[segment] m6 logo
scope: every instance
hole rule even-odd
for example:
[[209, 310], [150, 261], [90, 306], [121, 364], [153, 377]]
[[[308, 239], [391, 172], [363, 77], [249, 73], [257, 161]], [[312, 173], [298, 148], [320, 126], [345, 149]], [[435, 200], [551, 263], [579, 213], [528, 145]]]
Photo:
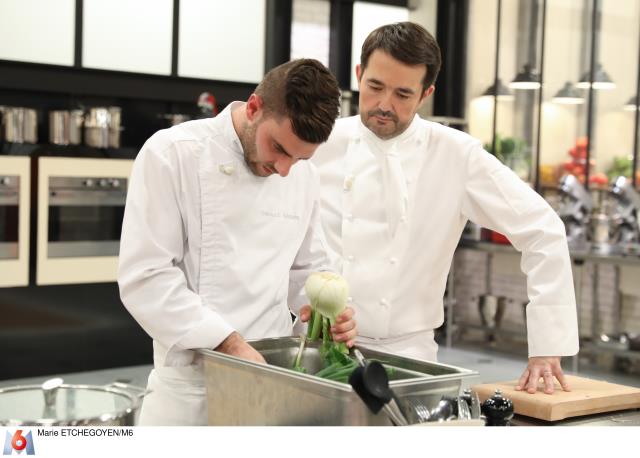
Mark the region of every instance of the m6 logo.
[[18, 455], [26, 451], [26, 455], [34, 455], [35, 453], [32, 432], [30, 431], [25, 435], [21, 434], [23, 430], [19, 429], [11, 436], [7, 430], [6, 434], [5, 443], [3, 451], [3, 455], [11, 455], [15, 451]]

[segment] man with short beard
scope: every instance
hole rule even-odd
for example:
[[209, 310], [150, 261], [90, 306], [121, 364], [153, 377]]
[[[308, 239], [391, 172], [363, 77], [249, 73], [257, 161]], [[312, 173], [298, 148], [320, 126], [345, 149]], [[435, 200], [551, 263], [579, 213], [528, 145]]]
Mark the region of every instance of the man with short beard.
[[352, 303], [358, 315], [358, 343], [376, 349], [434, 361], [438, 353], [433, 331], [443, 323], [443, 299], [448, 271], [463, 228], [468, 220], [505, 234], [522, 255], [521, 267], [527, 278], [530, 303], [527, 307], [529, 362], [519, 381], [519, 388], [535, 394], [540, 377], [544, 379], [545, 392], [553, 393], [555, 376], [565, 391], [569, 388], [560, 365], [560, 357], [577, 354], [578, 348], [577, 317], [570, 262], [564, 226], [550, 206], [511, 171], [483, 149], [481, 142], [466, 134], [420, 118], [416, 111], [432, 93], [441, 62], [440, 51], [435, 39], [420, 25], [404, 22], [380, 27], [369, 35], [363, 44], [360, 64], [355, 67], [359, 85], [359, 115], [339, 120], [327, 143], [320, 147], [313, 161], [318, 167], [321, 184], [322, 222], [330, 249], [340, 260], [338, 268], [349, 283]]
[[[246, 103], [232, 102], [218, 117], [188, 122], [154, 134], [143, 146], [133, 166], [124, 217], [120, 251], [118, 281], [123, 304], [153, 340], [154, 362], [140, 416], [140, 425], [207, 425], [206, 392], [201, 360], [194, 349], [207, 348], [264, 364], [264, 357], [244, 340], [292, 335], [292, 323], [289, 305], [299, 314], [299, 304], [288, 304], [288, 296], [297, 298], [309, 273], [329, 268], [319, 219], [318, 182], [314, 169], [308, 161], [321, 143], [327, 140], [338, 114], [339, 92], [336, 80], [320, 62], [304, 58], [277, 67], [269, 72]], [[356, 331], [350, 307], [339, 318], [332, 330], [334, 340], [352, 345]]]

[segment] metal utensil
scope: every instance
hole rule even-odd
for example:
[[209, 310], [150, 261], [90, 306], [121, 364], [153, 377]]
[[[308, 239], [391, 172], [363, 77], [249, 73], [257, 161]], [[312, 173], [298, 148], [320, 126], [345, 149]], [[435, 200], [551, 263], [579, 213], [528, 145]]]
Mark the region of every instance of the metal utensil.
[[447, 421], [452, 417], [454, 417], [453, 406], [449, 400], [445, 399], [441, 399], [436, 407], [433, 408], [430, 412], [430, 421], [435, 422]]
[[478, 394], [476, 392], [469, 390], [469, 394], [471, 395], [471, 407], [470, 405], [471, 417], [473, 419], [480, 419], [481, 417], [481, 405]]
[[471, 419], [471, 412], [469, 406], [465, 400], [461, 397], [458, 397], [457, 401], [458, 405], [458, 419], [465, 420]]
[[413, 407], [418, 419], [419, 423], [422, 423], [430, 421], [431, 416], [429, 410], [425, 405], [421, 404], [414, 404]]
[[399, 407], [389, 386], [389, 380], [385, 369], [383, 365], [377, 361], [366, 361], [360, 351], [354, 348], [353, 351], [360, 366], [354, 372], [350, 378], [349, 382], [371, 409], [366, 394], [373, 396], [377, 401], [382, 402], [382, 409], [395, 426], [406, 426], [409, 424]]

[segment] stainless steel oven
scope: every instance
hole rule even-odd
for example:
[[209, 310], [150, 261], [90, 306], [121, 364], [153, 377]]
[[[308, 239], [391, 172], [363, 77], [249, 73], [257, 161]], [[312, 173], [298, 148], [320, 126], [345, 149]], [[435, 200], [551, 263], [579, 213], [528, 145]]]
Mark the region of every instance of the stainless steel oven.
[[2, 156], [0, 160], [0, 287], [17, 286], [23, 286], [28, 285], [29, 245], [30, 160], [28, 157]]
[[48, 233], [47, 256], [53, 258], [99, 256], [118, 256], [119, 242], [126, 198], [127, 179], [116, 177], [66, 177], [50, 176], [49, 181]]
[[0, 260], [7, 259], [17, 259], [19, 251], [18, 249], [19, 209], [19, 185], [20, 177], [17, 175], [4, 175], [0, 174]]
[[129, 176], [132, 160], [57, 158], [46, 157], [39, 160], [38, 181], [38, 244], [36, 284], [46, 284], [104, 282], [116, 280], [118, 252]]

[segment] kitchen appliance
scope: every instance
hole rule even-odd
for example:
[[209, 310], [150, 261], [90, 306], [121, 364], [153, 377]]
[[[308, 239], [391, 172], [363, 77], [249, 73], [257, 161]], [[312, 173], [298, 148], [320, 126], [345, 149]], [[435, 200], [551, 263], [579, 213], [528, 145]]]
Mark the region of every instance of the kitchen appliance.
[[0, 156], [0, 287], [28, 286], [29, 248], [29, 211], [30, 189], [30, 159], [26, 157]]
[[84, 116], [82, 110], [56, 110], [49, 112], [49, 139], [50, 143], [58, 145], [80, 145], [82, 138], [82, 129]]
[[571, 249], [587, 249], [587, 241], [589, 217], [593, 208], [593, 203], [591, 197], [584, 187], [574, 175], [566, 175], [561, 178], [559, 185], [559, 189], [561, 196], [558, 213], [565, 225], [568, 244]]
[[84, 128], [86, 145], [97, 148], [116, 148], [120, 147], [120, 133], [122, 129], [121, 122], [121, 107], [112, 106], [110, 107], [90, 107], [85, 117]]
[[37, 111], [34, 109], [19, 107], [1, 106], [0, 113], [2, 120], [0, 135], [0, 139], [6, 142], [13, 143], [27, 143], [34, 144], [38, 142], [37, 133]]
[[[268, 365], [252, 362], [210, 350], [198, 350], [203, 360], [208, 403], [208, 421], [211, 425], [392, 425], [384, 413], [373, 414], [367, 407], [349, 384], [332, 381], [291, 370], [300, 343], [298, 337], [283, 337], [251, 341], [251, 345], [264, 356]], [[411, 424], [419, 422], [413, 405], [423, 405], [429, 408], [435, 407], [444, 395], [458, 396], [463, 380], [476, 376], [476, 372], [443, 364], [406, 358], [360, 347], [360, 351], [369, 360], [374, 359], [396, 368], [390, 379], [389, 385], [397, 398], [399, 407]], [[308, 343], [301, 362], [311, 374], [322, 368], [318, 342]]]
[[615, 227], [614, 232], [614, 237], [621, 251], [626, 254], [640, 254], [640, 193], [634, 189], [632, 181], [623, 176], [619, 176], [614, 182], [611, 188], [611, 194], [616, 201], [617, 205], [616, 211], [613, 218]]
[[117, 263], [122, 221], [126, 199], [127, 182], [133, 160], [40, 157], [38, 175], [38, 216], [36, 284], [41, 285], [116, 281]]
[[107, 385], [80, 385], [64, 384], [62, 378], [49, 379], [41, 385], [28, 385], [0, 388], [0, 425], [5, 426], [133, 426], [144, 395], [146, 390], [135, 386], [117, 382]]
[[563, 391], [557, 382], [553, 395], [538, 395], [545, 389], [542, 380], [538, 388], [539, 393], [532, 395], [525, 391], [516, 391], [517, 380], [479, 385], [473, 387], [483, 401], [494, 395], [496, 389], [500, 390], [504, 396], [512, 400], [515, 413], [548, 421], [556, 421], [578, 416], [629, 409], [640, 408], [640, 388], [625, 386], [576, 376], [565, 375], [572, 391]]

